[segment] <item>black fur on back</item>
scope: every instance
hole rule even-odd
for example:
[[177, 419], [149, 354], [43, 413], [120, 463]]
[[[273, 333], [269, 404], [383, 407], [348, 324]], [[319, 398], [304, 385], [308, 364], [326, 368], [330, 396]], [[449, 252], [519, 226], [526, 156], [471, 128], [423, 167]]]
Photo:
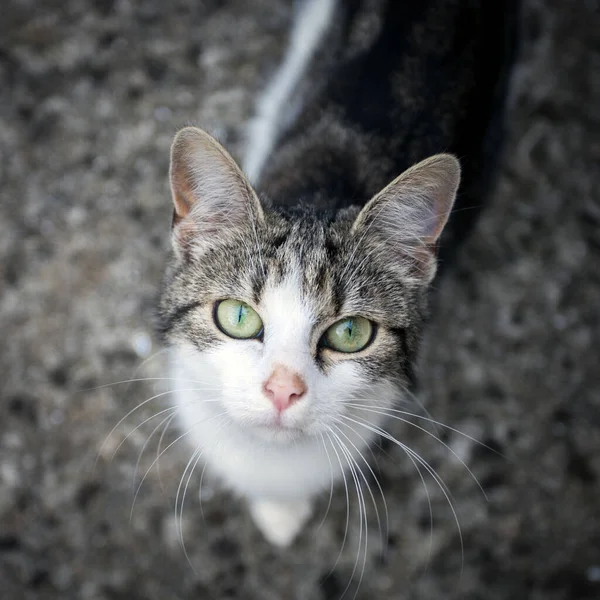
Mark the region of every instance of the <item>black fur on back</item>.
[[[282, 136], [265, 168], [259, 189], [277, 206], [286, 211], [303, 201], [323, 211], [334, 210], [351, 205], [361, 205], [412, 164], [439, 152], [452, 152], [460, 159], [463, 173], [455, 210], [441, 242], [441, 259], [447, 258], [470, 230], [489, 189], [500, 150], [510, 69], [515, 57], [519, 0], [390, 0], [384, 3], [378, 32], [366, 48], [333, 66], [318, 96], [310, 100], [294, 123]], [[343, 35], [336, 37], [336, 43], [344, 44], [361, 14], [361, 0], [349, 0], [340, 7]], [[326, 48], [332, 54], [338, 49]]]

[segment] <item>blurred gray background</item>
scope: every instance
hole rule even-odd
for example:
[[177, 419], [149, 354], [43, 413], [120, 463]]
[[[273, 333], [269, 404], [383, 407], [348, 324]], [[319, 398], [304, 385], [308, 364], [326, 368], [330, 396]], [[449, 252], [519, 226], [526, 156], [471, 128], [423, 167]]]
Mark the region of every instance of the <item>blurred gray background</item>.
[[[336, 488], [326, 521], [327, 496], [322, 499], [317, 516], [292, 548], [278, 552], [261, 540], [242, 503], [205, 476], [201, 512], [197, 494], [201, 468], [193, 472], [181, 523], [189, 563], [182, 548], [174, 508], [177, 487], [190, 453], [185, 444], [175, 443], [146, 475], [132, 511], [135, 490], [155, 459], [159, 434], [143, 444], [166, 415], [168, 397], [154, 399], [119, 423], [128, 412], [162, 388], [152, 381], [97, 387], [132, 378], [161, 377], [165, 358], [152, 331], [153, 308], [169, 242], [170, 198], [167, 184], [168, 148], [176, 129], [190, 122], [208, 127], [239, 156], [243, 129], [255, 96], [280, 58], [290, 23], [292, 3], [281, 0], [43, 0], [7, 0], [0, 9], [0, 593], [2, 600], [336, 599], [352, 575], [359, 532], [356, 498], [352, 498], [349, 538], [334, 569], [346, 521], [344, 491]], [[425, 487], [409, 460], [394, 446], [375, 452], [389, 510], [387, 550], [382, 549], [373, 509], [369, 514], [369, 544], [357, 599], [588, 600], [600, 598], [600, 184], [600, 6], [595, 0], [524, 0], [522, 54], [513, 79], [507, 150], [496, 191], [455, 268], [439, 284], [439, 299], [422, 354], [421, 396], [433, 417], [484, 442], [503, 457], [450, 431], [436, 432], [468, 464], [488, 495], [487, 501], [463, 465], [429, 434], [397, 424], [391, 430], [432, 464], [449, 487], [462, 532], [464, 555], [453, 514], [433, 479], [425, 477], [434, 516], [431, 523]], [[177, 437], [169, 428], [162, 448]], [[356, 580], [345, 597], [354, 597]]]

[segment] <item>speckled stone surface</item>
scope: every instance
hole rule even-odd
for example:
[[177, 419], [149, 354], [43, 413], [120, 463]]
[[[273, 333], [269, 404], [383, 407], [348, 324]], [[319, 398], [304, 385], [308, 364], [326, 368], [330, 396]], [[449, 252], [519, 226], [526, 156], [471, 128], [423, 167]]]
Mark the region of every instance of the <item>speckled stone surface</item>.
[[[7, 0], [0, 9], [0, 485], [0, 597], [4, 600], [338, 599], [351, 578], [360, 531], [356, 498], [351, 494], [349, 535], [341, 553], [346, 517], [344, 486], [335, 490], [327, 518], [319, 527], [329, 500], [324, 496], [315, 519], [290, 550], [276, 551], [261, 540], [242, 503], [205, 476], [201, 510], [197, 492], [202, 469], [192, 473], [181, 521], [174, 515], [178, 486], [190, 454], [171, 427], [162, 439], [160, 470], [155, 463], [160, 429], [145, 446], [152, 431], [170, 414], [167, 396], [161, 396], [128, 413], [162, 389], [159, 380], [106, 386], [126, 379], [163, 377], [164, 356], [152, 332], [152, 313], [168, 243], [170, 200], [167, 184], [168, 149], [175, 130], [190, 122], [213, 130], [239, 157], [242, 127], [252, 108], [253, 97], [279, 58], [291, 17], [291, 3], [280, 0], [97, 0]], [[453, 452], [425, 432], [397, 423], [390, 430], [433, 465], [450, 490], [456, 520], [440, 488], [425, 474], [433, 521], [423, 483], [411, 462], [393, 445], [375, 453], [389, 513], [388, 550], [382, 551], [374, 510], [369, 509], [368, 548], [356, 599], [591, 600], [600, 597], [600, 3], [595, 0], [526, 0], [523, 18], [524, 45], [514, 79], [507, 150], [497, 190], [457, 263], [441, 283], [422, 358], [420, 395], [433, 417], [486, 443], [499, 455], [450, 430], [436, 430]], [[363, 556], [345, 597], [354, 598]], [[458, 458], [465, 462], [486, 491], [486, 497]]]

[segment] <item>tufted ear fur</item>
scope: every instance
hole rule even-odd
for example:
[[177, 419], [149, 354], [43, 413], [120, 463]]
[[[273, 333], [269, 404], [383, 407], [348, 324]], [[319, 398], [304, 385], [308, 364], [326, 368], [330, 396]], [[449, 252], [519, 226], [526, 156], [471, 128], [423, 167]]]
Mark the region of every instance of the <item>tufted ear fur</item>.
[[180, 256], [187, 256], [194, 250], [199, 250], [214, 241], [235, 233], [239, 229], [263, 220], [263, 212], [258, 198], [242, 172], [228, 152], [211, 136], [199, 128], [187, 127], [177, 133], [171, 148], [170, 181], [174, 207], [172, 226], [172, 239], [175, 252]]
[[430, 283], [436, 272], [436, 245], [452, 209], [460, 181], [460, 166], [458, 160], [450, 154], [440, 154], [431, 157], [409, 168], [369, 201], [359, 214], [352, 228], [353, 234], [362, 242], [376, 247], [378, 251], [388, 255], [392, 265], [401, 267], [405, 275], [416, 279], [418, 283]]

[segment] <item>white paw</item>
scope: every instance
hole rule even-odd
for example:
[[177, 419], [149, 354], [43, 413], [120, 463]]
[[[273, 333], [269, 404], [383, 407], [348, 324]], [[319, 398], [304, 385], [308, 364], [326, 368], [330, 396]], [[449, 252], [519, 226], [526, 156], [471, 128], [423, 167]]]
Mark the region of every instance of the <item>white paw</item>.
[[311, 505], [309, 501], [305, 500], [287, 503], [264, 500], [255, 500], [250, 503], [250, 511], [256, 525], [267, 540], [272, 544], [279, 547], [287, 547], [294, 539], [311, 514]]

